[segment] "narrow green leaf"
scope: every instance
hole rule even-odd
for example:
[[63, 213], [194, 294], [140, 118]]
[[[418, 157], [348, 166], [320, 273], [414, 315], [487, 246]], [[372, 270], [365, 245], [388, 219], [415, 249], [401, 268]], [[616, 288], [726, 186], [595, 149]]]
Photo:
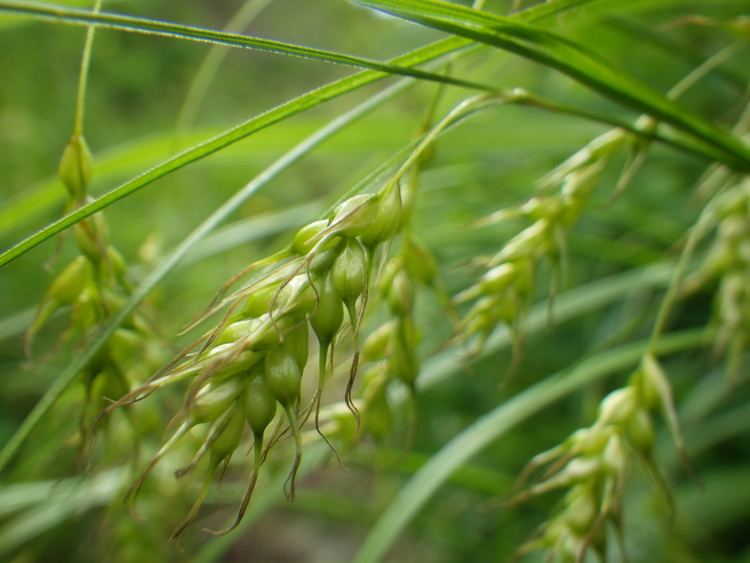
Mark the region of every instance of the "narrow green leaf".
[[0, 1], [0, 12], [61, 23], [71, 25], [111, 29], [141, 34], [186, 40], [209, 44], [245, 48], [372, 70], [474, 89], [485, 90], [494, 90], [492, 86], [485, 85], [403, 66], [321, 49], [303, 46], [279, 41], [140, 17], [130, 16], [104, 12], [96, 12], [41, 3]]
[[[273, 124], [330, 100], [387, 77], [387, 73], [369, 70], [327, 84], [254, 117], [228, 130], [180, 152], [47, 226], [0, 254], [0, 268], [63, 230], [161, 178], [193, 162], [212, 154]], [[391, 63], [408, 66], [423, 63], [469, 46], [471, 42], [458, 36], [430, 44], [393, 59]], [[561, 0], [551, 5], [545, 5], [522, 12], [525, 21], [533, 21], [559, 13], [586, 3], [593, 3], [598, 0]]]
[[713, 145], [725, 154], [725, 163], [736, 168], [746, 170], [750, 169], [750, 147], [731, 133], [717, 127], [697, 114], [681, 106], [617, 69], [613, 68], [586, 50], [567, 39], [549, 32], [542, 32], [512, 19], [438, 0], [353, 0], [357, 3], [408, 20], [509, 51], [557, 70], [611, 99], [673, 126], [702, 141]]
[[[522, 392], [483, 416], [455, 437], [427, 462], [401, 490], [382, 515], [365, 540], [360, 550], [354, 559], [354, 563], [374, 563], [381, 560], [399, 534], [439, 487], [467, 460], [521, 422], [568, 394], [620, 370], [635, 364], [649, 345], [649, 341], [641, 341], [590, 357], [571, 369], [551, 376]], [[673, 334], [661, 341], [658, 352], [663, 355], [704, 345], [709, 342], [709, 333], [702, 329], [685, 331]]]
[[[188, 88], [176, 121], [176, 131], [181, 134], [191, 128], [199, 109], [218, 70], [228, 54], [229, 50], [218, 45], [214, 45], [206, 54], [194, 75]], [[273, 0], [246, 0], [245, 2], [226, 25], [225, 31], [232, 32], [242, 32]]]

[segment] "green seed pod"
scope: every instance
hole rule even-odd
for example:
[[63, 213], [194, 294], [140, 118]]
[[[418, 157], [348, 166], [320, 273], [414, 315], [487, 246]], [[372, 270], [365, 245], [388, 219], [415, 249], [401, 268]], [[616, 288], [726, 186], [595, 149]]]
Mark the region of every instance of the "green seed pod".
[[566, 440], [565, 445], [568, 450], [579, 452], [583, 455], [588, 456], [595, 456], [600, 454], [605, 448], [612, 432], [597, 425], [591, 427], [578, 429]]
[[[59, 273], [46, 292], [38, 308], [34, 319], [25, 336], [25, 345], [27, 354], [30, 350], [31, 344], [36, 333], [41, 330], [52, 316], [61, 306], [72, 305], [73, 309], [71, 316], [76, 315], [76, 310], [84, 306], [80, 302], [88, 298], [84, 295], [89, 292], [89, 285], [93, 278], [93, 271], [90, 263], [84, 256], [78, 256]], [[88, 313], [95, 313], [90, 318], [90, 323], [87, 315], [87, 324], [80, 326], [85, 329], [95, 322], [96, 314], [91, 308], [85, 307]]]
[[367, 259], [364, 252], [355, 239], [349, 239], [345, 248], [335, 261], [332, 268], [332, 279], [334, 287], [349, 311], [352, 326], [356, 326], [354, 310], [356, 301], [363, 292], [367, 283]]
[[405, 316], [409, 315], [412, 309], [414, 296], [413, 295], [413, 285], [407, 273], [403, 269], [394, 276], [389, 289], [387, 298], [389, 307], [393, 314], [399, 316]]
[[282, 334], [293, 326], [295, 320], [283, 316], [272, 320], [271, 316], [267, 313], [259, 317], [241, 321], [237, 321], [228, 325], [216, 339], [215, 344], [222, 344], [243, 341], [247, 347], [255, 351], [262, 351], [280, 344]]
[[394, 257], [387, 261], [381, 272], [378, 282], [378, 287], [383, 298], [387, 300], [390, 288], [395, 277], [404, 267], [402, 259], [399, 257]]
[[343, 321], [343, 303], [336, 290], [333, 284], [332, 275], [328, 273], [320, 282], [316, 283], [316, 288], [318, 292], [318, 304], [310, 317], [310, 324], [320, 343], [328, 346], [332, 341], [338, 332]]
[[73, 303], [70, 314], [71, 322], [71, 326], [75, 327], [84, 331], [97, 323], [101, 312], [98, 299], [98, 294], [93, 284], [85, 288], [77, 300]]
[[210, 382], [205, 386], [199, 390], [191, 407], [190, 415], [195, 423], [207, 422], [215, 420], [219, 415], [227, 411], [243, 389], [243, 382], [236, 379], [230, 379], [226, 381], [218, 383]]
[[638, 405], [634, 387], [627, 387], [618, 389], [608, 394], [601, 402], [598, 419], [601, 424], [624, 424], [633, 414]]
[[588, 481], [602, 469], [602, 461], [596, 458], [589, 458], [579, 457], [571, 460], [565, 466], [557, 475], [542, 483], [538, 486], [543, 486], [548, 482], [550, 489], [562, 486], [570, 486], [574, 484], [584, 483]]
[[517, 268], [516, 263], [504, 263], [492, 268], [485, 273], [479, 282], [479, 287], [484, 294], [491, 294], [500, 292], [507, 288], [514, 280], [516, 276]]
[[343, 238], [337, 237], [331, 242], [335, 244], [331, 247], [316, 253], [310, 261], [309, 269], [312, 274], [321, 274], [330, 270], [336, 258], [339, 254], [345, 244]]
[[210, 371], [211, 380], [215, 382], [219, 382], [234, 376], [242, 372], [247, 370], [256, 364], [264, 357], [262, 352], [246, 349], [237, 352], [237, 348], [232, 342], [224, 344], [220, 344], [211, 348], [207, 355], [199, 361], [196, 368], [199, 372], [205, 369]]
[[493, 261], [495, 263], [520, 260], [533, 259], [540, 255], [544, 254], [548, 248], [554, 247], [551, 231], [550, 224], [546, 219], [540, 219], [527, 227], [511, 239], [498, 254]]
[[274, 284], [259, 289], [250, 294], [247, 298], [244, 306], [241, 312], [241, 316], [245, 318], [256, 318], [268, 312], [271, 303], [278, 290], [278, 284]]
[[307, 321], [302, 321], [295, 326], [284, 335], [284, 346], [291, 352], [298, 364], [301, 370], [303, 370], [308, 360], [308, 355], [309, 333]]
[[377, 440], [382, 442], [389, 436], [392, 426], [392, 413], [387, 398], [387, 394], [383, 386], [379, 393], [371, 394], [368, 399], [362, 410], [363, 424], [364, 430]]
[[244, 395], [244, 412], [246, 419], [252, 430], [255, 436], [262, 437], [266, 429], [273, 419], [276, 413], [277, 407], [277, 402], [261, 373], [259, 373], [248, 382]]
[[74, 135], [69, 140], [65, 147], [59, 164], [58, 173], [60, 179], [65, 186], [72, 198], [79, 201], [84, 198], [91, 180], [93, 158], [85, 140], [82, 135]]
[[317, 303], [317, 298], [314, 290], [311, 286], [307, 274], [301, 274], [292, 278], [279, 292], [274, 307], [274, 311], [281, 313], [286, 317], [298, 319], [305, 316], [313, 311]]
[[618, 434], [614, 434], [610, 438], [602, 454], [602, 461], [605, 469], [617, 476], [623, 475], [626, 469], [627, 455], [623, 445], [622, 440]]
[[629, 441], [634, 448], [642, 453], [649, 453], [654, 443], [654, 430], [651, 418], [645, 409], [639, 408], [634, 413], [627, 422], [626, 429], [626, 435]]
[[78, 256], [60, 272], [50, 286], [44, 298], [53, 300], [61, 304], [68, 305], [72, 304], [80, 295], [86, 286], [92, 279], [93, 271], [90, 263], [84, 256]]
[[243, 409], [239, 402], [236, 402], [231, 408], [226, 425], [211, 445], [211, 462], [214, 467], [218, 466], [221, 462], [229, 457], [240, 444], [244, 428], [245, 419]]
[[250, 320], [236, 321], [226, 326], [215, 340], [214, 344], [218, 346], [236, 342], [237, 341], [251, 333], [252, 329], [258, 325], [252, 319]]
[[438, 270], [436, 261], [430, 252], [422, 245], [410, 237], [407, 237], [404, 243], [403, 256], [404, 265], [411, 276], [418, 281], [428, 286], [432, 286], [436, 279]]
[[598, 514], [598, 509], [595, 492], [589, 483], [584, 483], [573, 488], [568, 494], [566, 499], [567, 505], [564, 510], [563, 515], [564, 520], [569, 527], [574, 531], [580, 534], [585, 534], [593, 524]]
[[387, 186], [377, 197], [377, 201], [374, 213], [372, 224], [361, 232], [360, 237], [364, 245], [371, 248], [390, 239], [397, 234], [401, 226], [401, 196], [398, 184], [391, 186]]
[[352, 197], [346, 200], [337, 206], [330, 217], [332, 226], [334, 225], [335, 232], [346, 237], [355, 237], [360, 235], [371, 227], [375, 219], [376, 209], [379, 202], [377, 197], [371, 194], [360, 194]]
[[329, 225], [329, 220], [319, 220], [308, 224], [299, 229], [293, 238], [291, 246], [294, 253], [298, 255], [305, 255], [313, 248], [318, 241], [315, 237]]
[[384, 359], [388, 353], [388, 347], [391, 340], [391, 336], [396, 329], [396, 321], [392, 320], [385, 323], [379, 327], [368, 336], [363, 345], [362, 355], [363, 361], [368, 362]]
[[283, 406], [287, 408], [294, 404], [300, 397], [301, 370], [293, 354], [282, 345], [271, 349], [266, 353], [263, 376], [266, 384], [277, 401]]
[[107, 227], [101, 214], [95, 214], [94, 216], [81, 221], [76, 224], [72, 227], [73, 236], [77, 246], [80, 251], [95, 264], [99, 264], [107, 252]]
[[419, 336], [413, 323], [408, 317], [401, 320], [392, 340], [390, 363], [395, 375], [409, 387], [413, 387], [420, 368], [420, 363], [416, 353], [416, 348], [419, 340]]
[[664, 407], [669, 411], [674, 408], [672, 403], [671, 392], [671, 388], [666, 375], [658, 362], [654, 356], [650, 354], [646, 354], [643, 359], [642, 366], [632, 378], [638, 379], [637, 387], [640, 400], [639, 404], [645, 408], [653, 409]]

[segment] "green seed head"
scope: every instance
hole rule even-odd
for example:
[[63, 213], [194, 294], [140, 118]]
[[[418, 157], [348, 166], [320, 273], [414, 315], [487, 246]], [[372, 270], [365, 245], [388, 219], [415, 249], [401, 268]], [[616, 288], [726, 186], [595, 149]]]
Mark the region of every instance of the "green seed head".
[[266, 350], [279, 344], [283, 333], [294, 325], [294, 320], [284, 316], [276, 318], [272, 321], [271, 316], [267, 313], [259, 317], [232, 323], [225, 328], [216, 340], [216, 344], [222, 344], [243, 341], [245, 347], [257, 352]]
[[235, 378], [219, 383], [210, 382], [199, 391], [192, 406], [190, 414], [196, 423], [213, 421], [221, 414], [227, 411], [232, 405], [242, 390], [242, 382]]
[[269, 308], [274, 296], [278, 290], [278, 284], [274, 284], [259, 289], [250, 294], [247, 298], [241, 313], [241, 316], [246, 317], [258, 317], [268, 312]]
[[623, 475], [626, 469], [627, 455], [623, 445], [622, 440], [618, 434], [612, 434], [602, 455], [604, 469], [617, 476]]
[[384, 388], [380, 393], [374, 394], [370, 397], [363, 410], [363, 423], [365, 430], [377, 440], [383, 441], [389, 436], [392, 426], [392, 415], [390, 407], [388, 403], [387, 396]]
[[253, 432], [257, 436], [262, 436], [265, 430], [274, 418], [277, 408], [277, 401], [266, 383], [264, 377], [259, 373], [252, 378], [245, 389], [244, 400], [244, 411], [245, 417]]
[[239, 352], [233, 342], [220, 344], [213, 347], [204, 358], [201, 359], [199, 365], [201, 369], [211, 370], [211, 379], [214, 381], [220, 381], [234, 376], [241, 372], [245, 371], [259, 362], [263, 357], [262, 353], [248, 349], [244, 349]]
[[313, 274], [321, 274], [330, 270], [336, 258], [345, 245], [344, 239], [337, 237], [332, 240], [332, 246], [316, 253], [311, 259], [309, 269]]
[[92, 174], [92, 166], [93, 158], [85, 140], [81, 135], [73, 135], [65, 146], [58, 169], [58, 173], [59, 177], [65, 186], [72, 198], [79, 201], [85, 198]]
[[374, 222], [378, 203], [378, 198], [371, 194], [360, 194], [347, 199], [336, 207], [331, 216], [331, 226], [335, 225], [335, 232], [346, 237], [355, 237], [360, 235], [368, 230]]
[[353, 306], [357, 299], [363, 292], [365, 288], [367, 280], [367, 260], [364, 252], [356, 240], [350, 239], [342, 252], [334, 262], [332, 270], [332, 281], [337, 293], [347, 306]]
[[368, 336], [363, 345], [362, 355], [363, 361], [368, 362], [380, 360], [385, 358], [388, 352], [388, 347], [391, 340], [391, 336], [396, 329], [396, 321], [392, 320], [385, 323], [379, 327]]
[[226, 425], [211, 445], [211, 457], [213, 465], [217, 465], [230, 456], [240, 444], [244, 428], [245, 419], [242, 407], [237, 400], [231, 408]]
[[83, 256], [78, 256], [60, 272], [52, 283], [47, 292], [45, 298], [54, 300], [59, 303], [69, 305], [74, 303], [84, 290], [86, 286], [92, 278], [93, 272], [90, 262]]
[[317, 307], [310, 316], [310, 324], [320, 343], [328, 346], [340, 329], [343, 319], [343, 303], [334, 287], [331, 274], [327, 274], [320, 282], [316, 284], [319, 299]]
[[563, 517], [567, 525], [574, 531], [580, 534], [586, 533], [593, 524], [598, 514], [598, 510], [595, 493], [590, 484], [584, 483], [573, 488], [568, 495], [566, 499], [567, 505], [564, 510]]
[[313, 248], [318, 241], [317, 235], [325, 229], [329, 224], [328, 220], [320, 220], [307, 224], [298, 230], [293, 239], [291, 246], [294, 253], [298, 255], [305, 255]]
[[74, 225], [72, 230], [77, 247], [86, 257], [97, 265], [107, 253], [107, 227], [101, 214], [97, 214], [92, 217], [84, 220]]
[[392, 281], [389, 289], [387, 298], [389, 307], [393, 314], [402, 317], [410, 314], [413, 304], [413, 285], [408, 275], [404, 270], [400, 270], [394, 277]]
[[307, 322], [304, 321], [299, 323], [290, 330], [284, 336], [284, 346], [291, 352], [302, 371], [307, 363], [308, 357], [309, 331]]
[[266, 353], [263, 376], [266, 384], [277, 401], [285, 407], [291, 407], [300, 396], [301, 370], [293, 354], [282, 345], [271, 349]]
[[409, 236], [405, 241], [403, 250], [404, 264], [411, 276], [418, 281], [428, 286], [432, 286], [436, 279], [438, 270], [436, 261], [427, 248], [422, 245]]
[[634, 388], [629, 386], [624, 388], [618, 389], [607, 395], [601, 402], [598, 420], [603, 424], [624, 424], [633, 414], [638, 406], [636, 393]]
[[274, 305], [274, 310], [287, 317], [298, 319], [305, 316], [313, 311], [316, 305], [317, 301], [315, 292], [311, 286], [307, 274], [301, 274], [292, 278], [279, 292]]
[[419, 338], [416, 328], [411, 320], [407, 318], [400, 322], [397, 330], [394, 334], [392, 344], [390, 362], [395, 375], [409, 387], [413, 387], [420, 368], [420, 363], [416, 353], [416, 349]]
[[650, 452], [654, 442], [654, 430], [651, 418], [645, 409], [639, 407], [627, 422], [626, 429], [626, 435], [631, 445], [637, 450], [647, 454]]
[[399, 185], [393, 185], [389, 190], [386, 186], [385, 191], [378, 195], [373, 219], [371, 224], [368, 228], [364, 229], [360, 236], [362, 243], [371, 248], [392, 238], [399, 230], [401, 226], [401, 197]]

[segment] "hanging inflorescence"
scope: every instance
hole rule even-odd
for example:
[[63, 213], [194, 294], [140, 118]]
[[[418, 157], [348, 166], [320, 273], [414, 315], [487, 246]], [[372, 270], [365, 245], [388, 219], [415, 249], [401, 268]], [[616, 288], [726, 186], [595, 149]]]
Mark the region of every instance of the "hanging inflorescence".
[[[107, 228], [103, 217], [98, 214], [73, 225], [72, 230], [79, 255], [63, 268], [50, 285], [42, 299], [32, 323], [26, 334], [26, 351], [30, 353], [35, 335], [61, 310], [69, 311], [69, 324], [58, 340], [58, 345], [68, 341], [85, 341], [123, 306], [132, 289], [124, 260], [120, 254], [107, 240]], [[136, 311], [127, 317], [93, 360], [88, 363], [81, 374], [85, 397], [79, 424], [79, 440], [82, 450], [87, 447], [92, 431], [92, 418], [107, 404], [106, 399], [120, 397], [144, 381], [164, 360], [159, 338], [152, 322], [142, 311]], [[91, 200], [88, 191], [92, 174], [92, 156], [82, 135], [74, 134], [65, 147], [59, 167], [59, 176], [69, 195], [66, 211], [71, 212]]]
[[[319, 423], [319, 412], [325, 383], [334, 372], [336, 343], [350, 337], [353, 349], [344, 400], [358, 422], [360, 414], [351, 394], [359, 364], [359, 336], [378, 248], [401, 232], [409, 210], [398, 181], [392, 181], [376, 194], [354, 195], [337, 206], [327, 218], [301, 227], [285, 250], [250, 266], [244, 274], [255, 271], [253, 280], [228, 296], [219, 298], [203, 317], [223, 308], [227, 310], [221, 322], [142, 386], [127, 394], [105, 411], [136, 402], [158, 389], [181, 380], [189, 384], [183, 407], [174, 420], [177, 428], [154, 456], [128, 492], [133, 500], [150, 471], [193, 427], [207, 428], [205, 438], [188, 465], [176, 472], [178, 477], [189, 474], [208, 457], [204, 481], [193, 507], [173, 536], [177, 536], [194, 518], [215, 475], [223, 472], [235, 450], [241, 445], [246, 426], [252, 432], [254, 453], [247, 486], [234, 523], [220, 533], [225, 533], [238, 525], [248, 506], [262, 464], [271, 446], [291, 434], [297, 451], [285, 486], [288, 498], [294, 498], [295, 477], [302, 457], [300, 427], [313, 413], [317, 431], [324, 435]], [[308, 364], [308, 342], [311, 331], [318, 343], [317, 382], [313, 396], [303, 404], [302, 379]], [[402, 318], [410, 315], [411, 295], [406, 295], [408, 280], [402, 276], [387, 283], [399, 296]], [[272, 433], [268, 431], [278, 412], [283, 413]], [[412, 385], [416, 373], [416, 363], [407, 375]], [[416, 249], [415, 243], [406, 243], [403, 248]]]
[[501, 209], [480, 221], [479, 225], [493, 224], [513, 218], [523, 218], [532, 223], [509, 240], [495, 255], [478, 261], [486, 270], [476, 283], [456, 296], [455, 301], [460, 304], [473, 303], [460, 324], [460, 335], [466, 340], [477, 337], [476, 349], [479, 350], [498, 325], [506, 325], [515, 337], [517, 349], [522, 333], [522, 322], [533, 295], [534, 275], [540, 261], [547, 258], [552, 265], [553, 274], [551, 292], [555, 293], [565, 275], [566, 247], [566, 232], [578, 220], [608, 158], [624, 144], [627, 136], [622, 130], [614, 130], [595, 140], [562, 164], [544, 179], [544, 188], [557, 187], [556, 193], [538, 195], [520, 206]]
[[582, 562], [589, 549], [605, 561], [607, 524], [612, 526], [620, 540], [622, 532], [622, 500], [629, 464], [638, 460], [658, 484], [671, 505], [669, 493], [656, 467], [653, 456], [654, 430], [652, 420], [655, 414], [662, 413], [669, 425], [678, 448], [682, 453], [683, 445], [677, 424], [670, 385], [661, 366], [652, 354], [646, 353], [639, 367], [631, 376], [627, 385], [611, 392], [601, 401], [596, 419], [591, 426], [577, 430], [561, 444], [534, 457], [521, 477], [521, 484], [530, 475], [544, 469], [537, 482], [516, 495], [512, 502], [521, 502], [531, 497], [559, 490], [567, 491], [559, 508], [540, 528], [536, 537], [520, 548], [519, 553], [549, 551], [551, 560], [574, 563]]
[[362, 412], [365, 429], [377, 439], [382, 440], [390, 434], [392, 413], [388, 401], [388, 389], [392, 382], [398, 381], [405, 385], [413, 399], [416, 393], [416, 380], [420, 367], [418, 348], [420, 337], [414, 318], [415, 294], [417, 283], [434, 289], [437, 279], [437, 265], [428, 250], [409, 234], [404, 237], [403, 247], [386, 263], [379, 282], [380, 296], [387, 306], [389, 319], [370, 333], [363, 346], [363, 361], [369, 364], [363, 376]]
[[716, 328], [715, 348], [718, 355], [724, 355], [727, 359], [727, 372], [731, 379], [736, 379], [740, 367], [741, 357], [750, 344], [750, 180], [746, 179], [725, 192], [712, 208], [711, 223], [716, 225], [717, 233], [705, 260], [696, 272], [685, 281], [683, 293], [689, 293], [714, 282], [719, 282], [714, 302], [715, 310], [712, 323]]

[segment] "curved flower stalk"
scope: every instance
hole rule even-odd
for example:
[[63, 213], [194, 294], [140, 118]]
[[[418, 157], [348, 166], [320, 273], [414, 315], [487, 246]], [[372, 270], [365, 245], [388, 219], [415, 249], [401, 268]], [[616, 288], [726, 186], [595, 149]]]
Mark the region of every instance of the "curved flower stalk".
[[566, 263], [566, 233], [579, 218], [608, 159], [625, 144], [628, 135], [619, 128], [597, 138], [550, 173], [542, 182], [546, 188], [557, 186], [557, 192], [547, 195], [543, 193], [516, 207], [502, 209], [478, 221], [477, 226], [493, 224], [512, 218], [524, 218], [532, 223], [512, 238], [493, 256], [479, 260], [486, 270], [475, 284], [455, 296], [456, 304], [472, 303], [459, 325], [459, 334], [465, 340], [476, 338], [475, 350], [479, 351], [498, 324], [505, 324], [515, 336], [517, 350], [521, 340], [523, 318], [532, 297], [534, 274], [539, 262], [543, 259], [551, 261], [555, 274], [551, 289], [553, 295], [565, 275]]
[[[104, 416], [121, 406], [134, 404], [160, 388], [182, 382], [189, 383], [184, 405], [173, 421], [177, 427], [145, 467], [127, 495], [132, 502], [154, 466], [197, 427], [202, 427], [204, 439], [190, 464], [177, 472], [178, 478], [192, 472], [206, 456], [210, 460], [205, 480], [194, 506], [172, 537], [177, 537], [194, 518], [215, 474], [222, 474], [248, 425], [252, 431], [254, 455], [248, 474], [248, 484], [233, 525], [216, 533], [225, 533], [237, 526], [245, 515], [260, 469], [271, 447], [290, 434], [294, 440], [296, 452], [286, 485], [287, 498], [292, 499], [302, 454], [301, 427], [313, 413], [317, 432], [325, 439], [319, 415], [325, 383], [333, 375], [336, 344], [351, 337], [351, 353], [344, 401], [356, 424], [355, 437], [361, 424], [361, 407], [371, 414], [373, 401], [384, 386], [370, 375], [364, 389], [365, 401], [352, 399], [360, 361], [360, 330], [380, 256], [385, 257], [390, 242], [406, 229], [414, 202], [417, 170], [440, 132], [479, 109], [504, 100], [503, 96], [479, 96], [462, 102], [428, 132], [378, 192], [354, 195], [338, 204], [326, 218], [301, 227], [283, 250], [253, 263], [227, 282], [214, 301], [188, 329], [215, 313], [225, 311], [221, 321], [139, 387], [123, 396], [99, 414]], [[411, 319], [413, 278], [434, 286], [436, 268], [427, 251], [407, 235], [400, 255], [390, 262], [381, 288], [400, 321], [395, 335], [401, 356], [398, 377], [412, 387], [419, 368], [415, 348], [419, 337]], [[302, 385], [307, 364], [310, 332], [318, 342], [317, 383], [309, 401], [303, 401]], [[245, 424], [238, 423], [219, 454], [211, 454], [230, 421], [244, 417]], [[337, 414], [327, 427], [340, 436], [350, 425]], [[230, 286], [249, 274], [251, 280], [227, 295]], [[275, 430], [267, 433], [275, 419]]]
[[535, 551], [549, 551], [551, 561], [582, 562], [588, 551], [593, 551], [605, 562], [607, 525], [614, 527], [622, 550], [622, 498], [629, 467], [634, 461], [640, 462], [658, 485], [671, 505], [671, 495], [656, 467], [653, 456], [654, 431], [653, 418], [659, 411], [666, 417], [678, 449], [682, 452], [683, 445], [677, 423], [670, 386], [663, 370], [654, 355], [647, 352], [638, 368], [631, 376], [627, 385], [610, 393], [601, 401], [597, 417], [591, 426], [577, 430], [561, 444], [534, 457], [521, 476], [521, 483], [531, 474], [543, 470], [538, 481], [516, 495], [511, 502], [522, 502], [531, 497], [559, 490], [567, 491], [560, 506], [538, 531], [537, 536], [519, 549], [519, 555]]
[[[176, 429], [144, 469], [139, 479], [133, 484], [129, 497], [133, 499], [153, 467], [195, 427], [207, 428], [204, 441], [188, 466], [178, 471], [178, 478], [191, 472], [206, 458], [210, 459], [204, 482], [195, 504], [173, 537], [177, 537], [195, 516], [214, 476], [222, 472], [249, 426], [254, 438], [254, 454], [244, 495], [234, 523], [229, 528], [213, 533], [226, 533], [240, 523], [251, 498], [261, 464], [270, 448], [289, 433], [294, 438], [296, 453], [285, 489], [290, 500], [294, 497], [295, 479], [302, 455], [300, 427], [314, 411], [317, 422], [324, 383], [333, 370], [336, 342], [350, 333], [354, 343], [345, 400], [354, 416], [359, 416], [351, 394], [359, 363], [359, 331], [369, 293], [372, 267], [378, 248], [398, 234], [402, 227], [402, 198], [398, 181], [391, 181], [375, 194], [356, 195], [340, 203], [326, 219], [311, 223], [299, 229], [286, 249], [248, 268], [261, 270], [248, 284], [214, 304], [206, 314], [226, 308], [222, 322], [157, 374], [103, 412], [138, 401], [155, 390], [184, 380], [190, 383], [183, 408], [175, 419]], [[318, 342], [318, 383], [308, 404], [302, 402], [302, 380], [307, 363], [310, 332]], [[278, 417], [275, 429], [267, 439], [268, 429]]]

